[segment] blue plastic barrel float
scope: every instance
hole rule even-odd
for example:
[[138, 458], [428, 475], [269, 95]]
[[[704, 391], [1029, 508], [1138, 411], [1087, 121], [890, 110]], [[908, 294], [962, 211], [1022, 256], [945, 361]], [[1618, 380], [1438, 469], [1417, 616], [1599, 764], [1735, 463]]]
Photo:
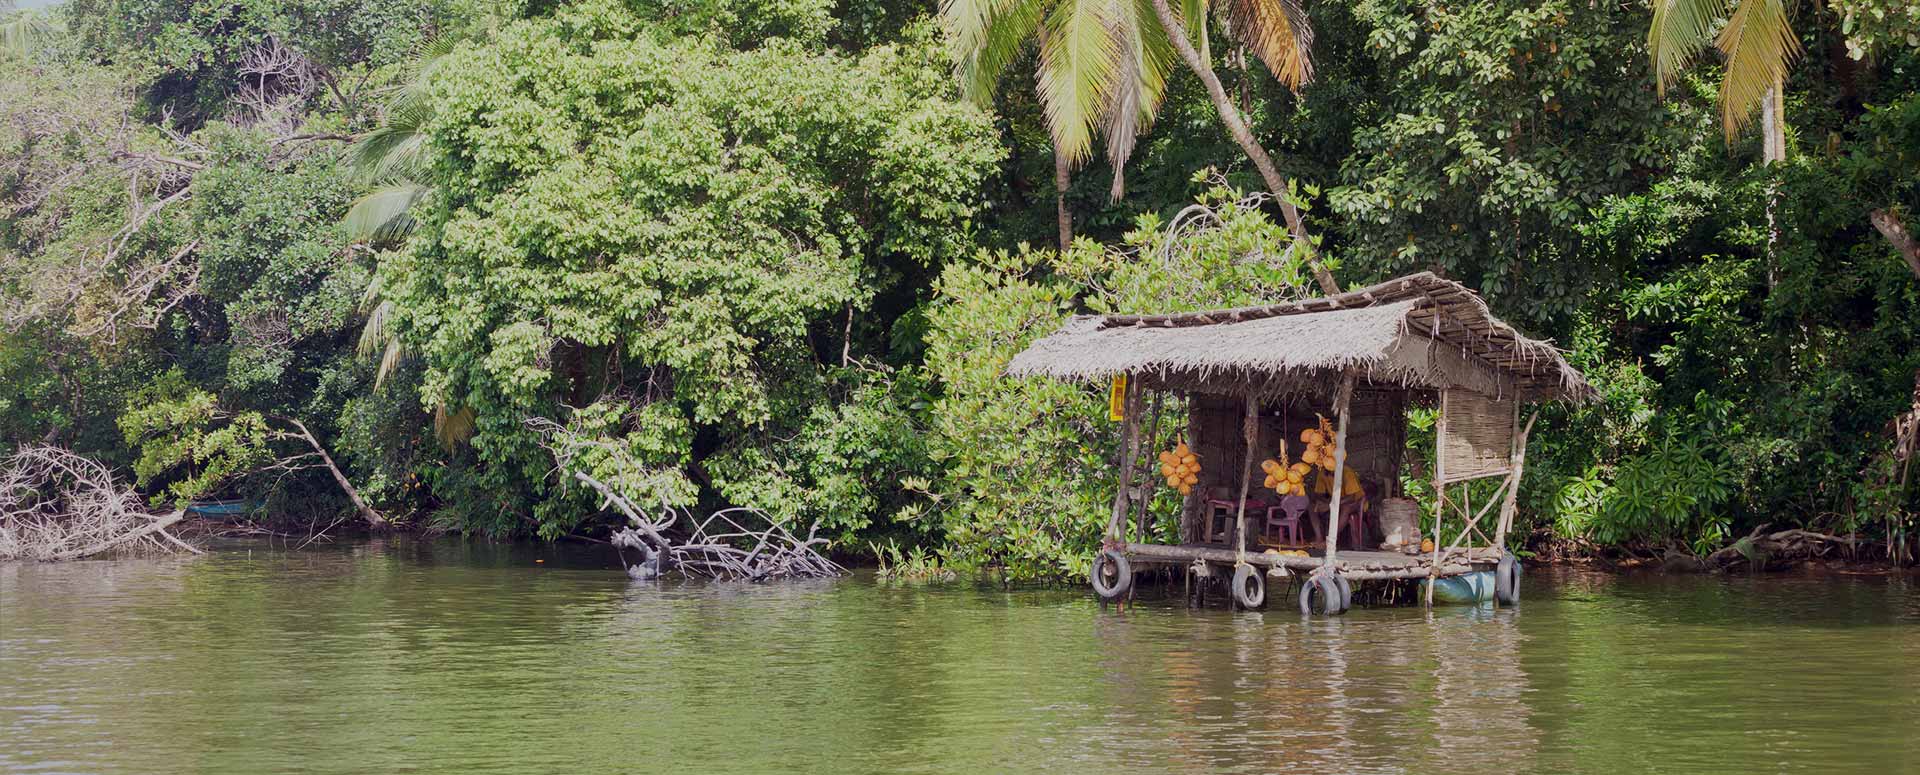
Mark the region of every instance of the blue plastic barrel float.
[[1493, 602], [1495, 595], [1495, 574], [1491, 571], [1475, 571], [1456, 576], [1452, 576], [1424, 582], [1433, 585], [1433, 599], [1435, 603], [1462, 604], [1481, 604]]

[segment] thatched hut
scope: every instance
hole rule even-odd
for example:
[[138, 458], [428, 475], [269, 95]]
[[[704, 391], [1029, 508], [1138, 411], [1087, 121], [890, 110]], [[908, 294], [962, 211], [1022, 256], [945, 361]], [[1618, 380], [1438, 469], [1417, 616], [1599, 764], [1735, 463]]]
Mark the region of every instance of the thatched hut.
[[[1264, 575], [1301, 577], [1303, 603], [1319, 591], [1325, 610], [1345, 610], [1351, 582], [1411, 578], [1435, 579], [1493, 569], [1503, 598], [1517, 596], [1517, 566], [1505, 551], [1531, 421], [1520, 425], [1521, 404], [1548, 400], [1587, 401], [1594, 391], [1556, 348], [1497, 319], [1474, 291], [1430, 273], [1420, 273], [1337, 295], [1266, 306], [1161, 315], [1077, 316], [1015, 357], [1006, 373], [1114, 385], [1117, 412], [1125, 422], [1121, 471], [1105, 548], [1095, 566], [1095, 589], [1110, 599], [1127, 594], [1132, 562], [1187, 564], [1200, 574], [1222, 565], [1233, 569], [1235, 599], [1256, 606], [1264, 597]], [[1394, 543], [1412, 538], [1403, 526], [1380, 542], [1354, 542], [1353, 529], [1379, 528], [1382, 515], [1403, 520], [1416, 508], [1400, 496], [1408, 405], [1437, 406], [1439, 448], [1432, 476], [1436, 497], [1432, 549], [1412, 554]], [[1158, 530], [1147, 510], [1157, 477], [1138, 475], [1139, 446], [1157, 443], [1163, 396], [1185, 398], [1188, 419], [1183, 435], [1201, 464], [1178, 515], [1178, 543], [1150, 543]], [[1280, 497], [1261, 487], [1256, 460], [1302, 452], [1300, 434], [1326, 418], [1333, 424], [1327, 464], [1309, 466], [1308, 478], [1319, 486]], [[1473, 510], [1463, 483], [1501, 476], [1497, 496]], [[1340, 549], [1343, 521], [1354, 549]], [[1491, 525], [1481, 522], [1496, 502], [1501, 505]], [[1303, 543], [1304, 527], [1314, 528], [1315, 540]], [[1142, 440], [1142, 414], [1150, 428]]]

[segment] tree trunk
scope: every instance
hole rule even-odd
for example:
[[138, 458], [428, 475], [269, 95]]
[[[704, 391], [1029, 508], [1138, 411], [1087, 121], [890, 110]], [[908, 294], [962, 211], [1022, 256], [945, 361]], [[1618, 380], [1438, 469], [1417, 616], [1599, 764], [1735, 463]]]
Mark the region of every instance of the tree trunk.
[[1137, 385], [1133, 375], [1127, 375], [1123, 388], [1122, 405], [1124, 411], [1119, 483], [1113, 505], [1112, 514], [1107, 533], [1111, 540], [1123, 544], [1126, 514], [1131, 510], [1130, 492], [1134, 485], [1135, 453], [1139, 435]]
[[1871, 223], [1895, 248], [1906, 262], [1915, 276], [1916, 280], [1920, 280], [1920, 243], [1896, 215], [1886, 209], [1877, 209], [1870, 212], [1869, 217]]
[[1280, 175], [1272, 159], [1258, 143], [1212, 69], [1199, 55], [1192, 45], [1185, 27], [1174, 14], [1166, 0], [1152, 0], [1156, 15], [1184, 62], [1202, 81], [1217, 112], [1233, 137], [1259, 171], [1265, 183], [1277, 199], [1289, 230], [1305, 257], [1322, 291], [1329, 295], [1339, 293], [1339, 287], [1331, 275], [1319, 261], [1297, 207], [1287, 198], [1288, 188], [1286, 179]]
[[[1053, 138], [1052, 144], [1058, 237], [1058, 249], [1063, 254], [1069, 249], [1072, 239], [1072, 222], [1066, 198], [1068, 189], [1071, 183], [1071, 160], [1061, 147], [1058, 138]], [[1045, 24], [1041, 24], [1036, 30], [1038, 46], [1044, 51], [1047, 44], [1047, 29]]]
[[1784, 134], [1783, 76], [1776, 76], [1773, 86], [1763, 97], [1761, 102], [1763, 143], [1763, 158], [1766, 163], [1784, 162], [1786, 156]]
[[1067, 202], [1067, 190], [1071, 182], [1070, 159], [1056, 144], [1053, 152], [1054, 162], [1054, 175], [1056, 191], [1056, 211], [1058, 230], [1059, 249], [1063, 253], [1069, 249], [1072, 239], [1072, 221]]
[[284, 418], [297, 429], [299, 435], [319, 456], [327, 469], [364, 519], [373, 527], [385, 527], [388, 521], [381, 515], [370, 507], [346, 477], [326, 450], [304, 424], [294, 418]]

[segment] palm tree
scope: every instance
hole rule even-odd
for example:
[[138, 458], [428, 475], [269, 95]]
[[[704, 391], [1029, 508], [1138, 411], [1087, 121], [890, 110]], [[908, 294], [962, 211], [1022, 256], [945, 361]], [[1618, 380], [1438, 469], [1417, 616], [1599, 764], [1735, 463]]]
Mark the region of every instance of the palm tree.
[[943, 0], [941, 14], [951, 35], [957, 76], [967, 97], [984, 107], [989, 104], [1006, 68], [1032, 44], [1038, 50], [1038, 89], [1053, 145], [1060, 249], [1067, 250], [1072, 229], [1064, 198], [1072, 168], [1090, 158], [1096, 131], [1107, 136], [1106, 152], [1116, 172], [1110, 194], [1116, 200], [1124, 194], [1123, 169], [1139, 135], [1151, 125], [1161, 101], [1172, 56], [1164, 34], [1143, 0]]
[[1105, 134], [1107, 155], [1116, 168], [1115, 195], [1123, 185], [1119, 176], [1141, 132], [1150, 127], [1165, 93], [1165, 83], [1175, 55], [1201, 78], [1221, 119], [1276, 196], [1291, 233], [1324, 292], [1337, 293], [1337, 285], [1315, 255], [1297, 206], [1289, 198], [1289, 186], [1223, 88], [1206, 54], [1208, 12], [1220, 12], [1232, 37], [1258, 55], [1284, 84], [1297, 89], [1311, 79], [1311, 31], [1298, 0], [1182, 0], [1178, 12], [1165, 0], [942, 0], [941, 12], [952, 42], [957, 74], [965, 92], [976, 99], [990, 94], [999, 77], [1031, 41], [1038, 40], [1038, 90], [1056, 148], [1074, 162], [1090, 156], [1095, 131]]
[[427, 43], [409, 64], [400, 85], [394, 89], [385, 104], [379, 126], [359, 137], [349, 151], [348, 164], [373, 190], [354, 202], [344, 221], [355, 239], [373, 243], [400, 243], [413, 229], [412, 208], [431, 196], [434, 187], [427, 182], [426, 129], [433, 116], [427, 92], [435, 72], [454, 47], [451, 38], [440, 38]]
[[[427, 91], [436, 70], [453, 48], [454, 40], [442, 37], [426, 44], [410, 64], [400, 84], [386, 100], [380, 125], [356, 139], [348, 154], [347, 163], [373, 189], [352, 203], [343, 221], [353, 239], [372, 245], [398, 246], [412, 234], [417, 224], [411, 211], [435, 194], [426, 150], [428, 125], [433, 115]], [[410, 355], [403, 341], [389, 324], [395, 311], [394, 302], [384, 296], [378, 275], [366, 290], [363, 305], [368, 314], [357, 344], [360, 356], [377, 360], [375, 387], [379, 388]], [[440, 403], [433, 408], [433, 423], [438, 439], [449, 448], [466, 441], [474, 432], [474, 414], [470, 408], [451, 409]]]
[[[1785, 72], [1801, 50], [1788, 18], [1790, 0], [1665, 0], [1656, 0], [1647, 43], [1655, 68], [1658, 89], [1662, 96], [1684, 67], [1712, 41], [1725, 57], [1725, 71], [1721, 81], [1719, 97], [1723, 129], [1729, 141], [1749, 122], [1757, 107], [1762, 119], [1763, 157], [1768, 163], [1785, 159], [1783, 88]], [[1724, 22], [1716, 38], [1712, 28]]]
[[56, 31], [53, 21], [43, 13], [32, 11], [16, 11], [14, 0], [0, 0], [0, 57], [16, 56], [25, 59], [47, 44]]

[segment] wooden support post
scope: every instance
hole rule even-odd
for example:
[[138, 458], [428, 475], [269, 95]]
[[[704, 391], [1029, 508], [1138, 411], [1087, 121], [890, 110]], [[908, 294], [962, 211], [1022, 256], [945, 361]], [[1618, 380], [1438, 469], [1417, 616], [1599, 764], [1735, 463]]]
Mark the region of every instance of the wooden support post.
[[1245, 454], [1243, 462], [1243, 475], [1240, 485], [1234, 532], [1236, 536], [1236, 563], [1245, 563], [1245, 515], [1258, 433], [1258, 412], [1259, 398], [1250, 390], [1246, 400], [1246, 410], [1243, 426], [1243, 434], [1245, 438]]
[[1347, 458], [1346, 440], [1350, 416], [1350, 406], [1355, 380], [1351, 371], [1343, 373], [1334, 404], [1337, 425], [1335, 429], [1333, 480], [1330, 486], [1329, 527], [1323, 565], [1333, 567], [1337, 559], [1339, 531], [1341, 522], [1341, 509], [1344, 486], [1345, 463]]
[[[1151, 524], [1149, 512], [1153, 491], [1158, 488], [1151, 486], [1154, 478], [1148, 477], [1142, 491], [1141, 503], [1136, 526], [1136, 535], [1141, 542], [1147, 541]], [[1158, 441], [1157, 433], [1159, 424], [1163, 391], [1154, 391], [1147, 436], [1141, 441], [1142, 455], [1149, 453]]]
[[1433, 606], [1433, 581], [1437, 580], [1441, 550], [1442, 524], [1447, 503], [1445, 482], [1444, 447], [1448, 423], [1448, 391], [1444, 389], [1440, 392], [1440, 410], [1436, 425], [1436, 436], [1434, 477], [1435, 499], [1433, 536], [1434, 548], [1431, 560], [1429, 580], [1425, 593], [1425, 606]]
[[[1180, 535], [1182, 543], [1196, 541], [1204, 532], [1199, 522], [1202, 516], [1199, 508], [1204, 502], [1208, 488], [1205, 478], [1182, 499]], [[1194, 408], [1195, 403], [1191, 393], [1183, 393], [1187, 406], [1188, 421], [1184, 437], [1190, 445], [1200, 437], [1200, 415]], [[1203, 470], [1214, 463], [1202, 458]], [[1199, 454], [1199, 450], [1195, 448], [1195, 454]]]
[[1108, 532], [1109, 539], [1117, 542], [1123, 541], [1124, 521], [1130, 507], [1129, 492], [1132, 488], [1139, 423], [1137, 413], [1134, 409], [1136, 391], [1135, 380], [1129, 375], [1124, 388], [1123, 406], [1127, 415], [1123, 419], [1123, 437], [1119, 485], [1115, 496]]
[[1511, 530], [1517, 511], [1517, 497], [1523, 478], [1527, 444], [1531, 429], [1538, 416], [1536, 412], [1530, 416], [1525, 426], [1515, 438], [1515, 447], [1507, 491], [1496, 526], [1495, 544], [1502, 552], [1506, 552], [1506, 535]]

